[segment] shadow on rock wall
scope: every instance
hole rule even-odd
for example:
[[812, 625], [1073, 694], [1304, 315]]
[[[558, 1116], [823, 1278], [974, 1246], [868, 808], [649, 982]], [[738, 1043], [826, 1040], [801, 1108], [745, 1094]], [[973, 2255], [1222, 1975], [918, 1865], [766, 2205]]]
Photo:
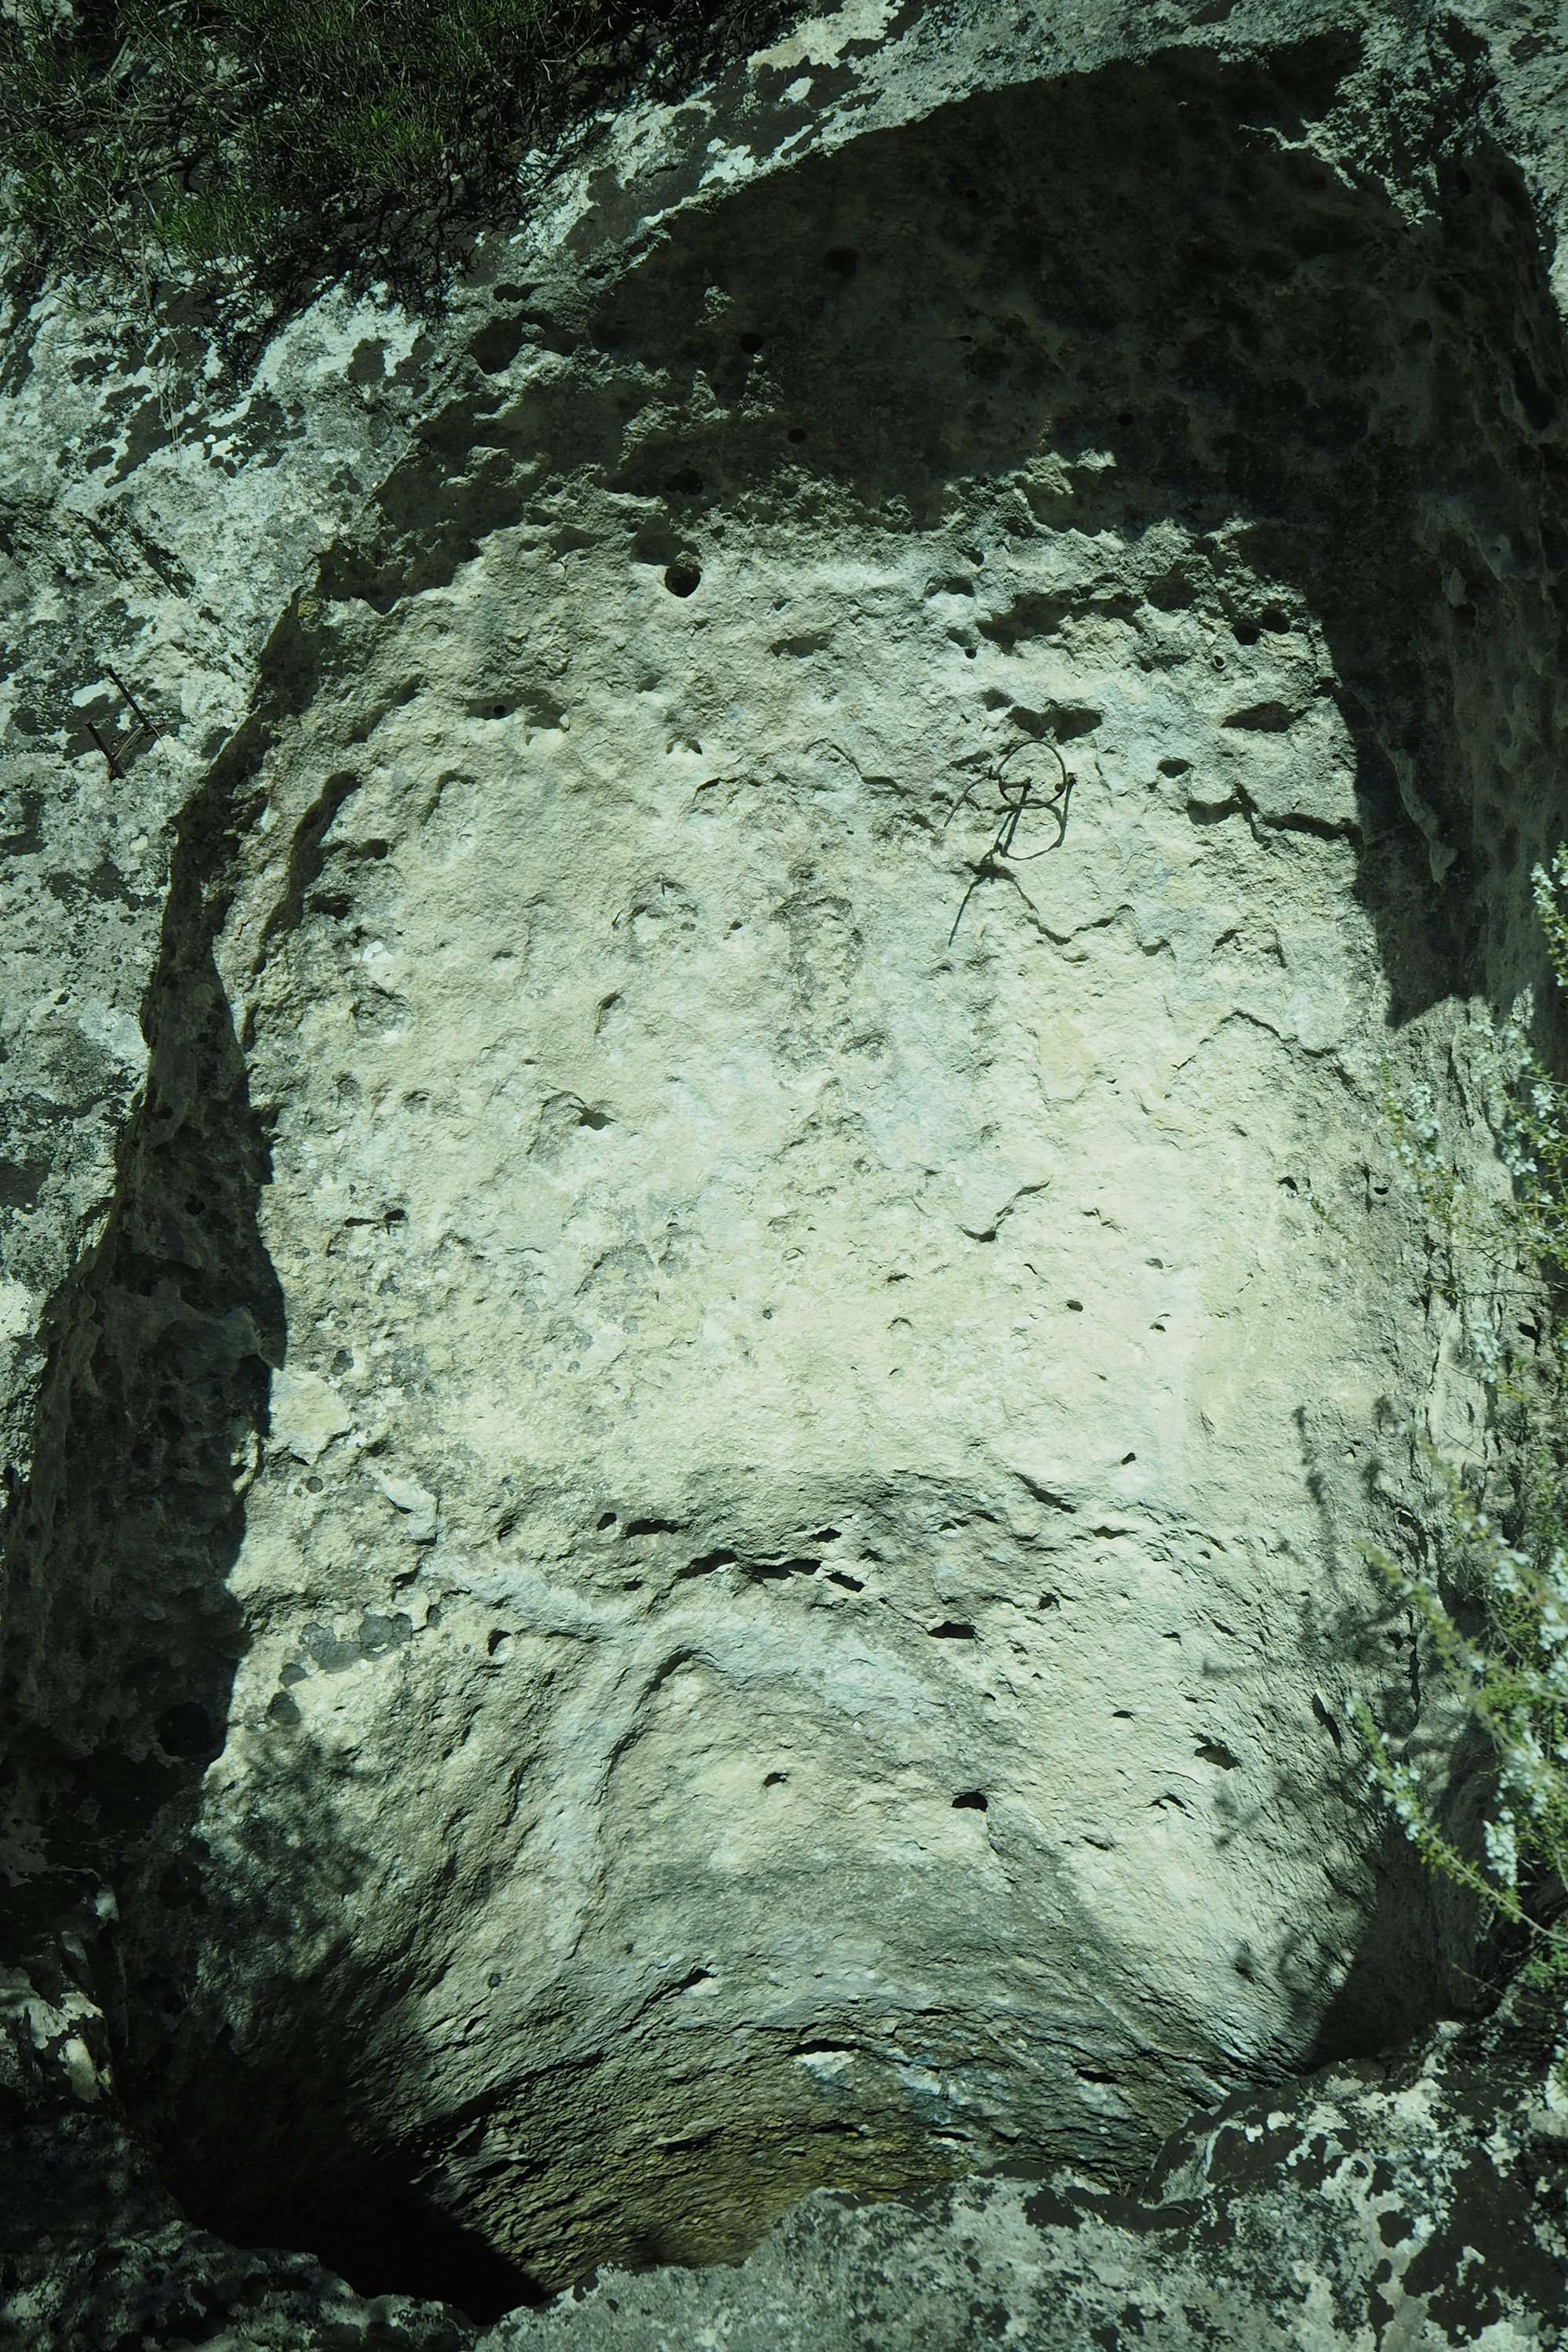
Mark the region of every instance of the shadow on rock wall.
[[60, 1308], [29, 1484], [10, 1507], [5, 1697], [12, 1937], [22, 1937], [100, 1885], [118, 1883], [146, 1834], [193, 1811], [202, 1769], [223, 1745], [229, 1694], [245, 1638], [241, 1610], [226, 1585], [244, 1531], [244, 1491], [265, 1422], [268, 1370], [284, 1354], [283, 1297], [257, 1229], [258, 1193], [268, 1178], [268, 1149], [248, 1104], [245, 1067], [212, 957], [204, 887], [209, 809], [200, 803], [185, 823], [158, 963], [142, 1015], [151, 1055], [144, 1097], [121, 1146], [116, 1201], [104, 1234]]

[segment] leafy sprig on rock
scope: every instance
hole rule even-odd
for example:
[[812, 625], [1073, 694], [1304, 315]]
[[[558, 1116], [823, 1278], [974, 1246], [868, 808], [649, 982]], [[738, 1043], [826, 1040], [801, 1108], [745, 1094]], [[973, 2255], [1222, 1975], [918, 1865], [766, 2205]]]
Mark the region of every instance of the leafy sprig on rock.
[[[1489, 1307], [1521, 1282], [1557, 1290], [1568, 1276], [1568, 1093], [1526, 1042], [1521, 1008], [1510, 1023], [1474, 1024], [1469, 1065], [1479, 1080], [1510, 1187], [1506, 1194], [1484, 1194], [1445, 1158], [1436, 1110], [1427, 1089], [1390, 1103], [1394, 1158], [1448, 1242], [1453, 1297], [1464, 1314], [1468, 1342], [1496, 1396], [1512, 1404], [1535, 1433], [1529, 1505], [1513, 1539], [1479, 1503], [1458, 1470], [1426, 1449], [1447, 1495], [1450, 1596], [1477, 1612], [1479, 1638], [1465, 1635], [1436, 1576], [1368, 1547], [1367, 1558], [1395, 1596], [1420, 1620], [1443, 1680], [1489, 1740], [1496, 1759], [1496, 1802], [1485, 1830], [1485, 1866], [1462, 1855], [1432, 1815], [1413, 1767], [1394, 1755], [1363, 1698], [1351, 1699], [1373, 1780], [1426, 1863], [1474, 1894], [1527, 1940], [1521, 1975], [1535, 1985], [1568, 1984], [1568, 1475], [1563, 1426], [1568, 1416], [1568, 1335], [1531, 1393], [1511, 1380]], [[1551, 868], [1536, 867], [1533, 891], [1555, 982], [1568, 991], [1568, 848], [1559, 848]]]

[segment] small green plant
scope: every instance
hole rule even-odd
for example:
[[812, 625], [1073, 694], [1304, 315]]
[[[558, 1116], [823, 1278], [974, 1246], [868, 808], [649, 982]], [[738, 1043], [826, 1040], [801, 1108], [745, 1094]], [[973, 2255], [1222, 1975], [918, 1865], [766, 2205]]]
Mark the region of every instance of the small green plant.
[[1385, 1554], [1371, 1549], [1367, 1555], [1393, 1591], [1420, 1619], [1445, 1681], [1491, 1739], [1498, 1761], [1498, 1801], [1494, 1817], [1485, 1824], [1486, 1870], [1468, 1863], [1443, 1833], [1424, 1802], [1415, 1770], [1394, 1757], [1364, 1699], [1352, 1700], [1352, 1713], [1377, 1785], [1426, 1864], [1480, 1897], [1487, 1908], [1524, 1933], [1529, 1945], [1521, 1973], [1535, 1985], [1568, 1981], [1568, 1928], [1541, 1913], [1568, 1883], [1568, 1543], [1556, 1504], [1556, 1479], [1549, 1464], [1525, 1544], [1510, 1544], [1449, 1465], [1435, 1464], [1447, 1491], [1449, 1529], [1459, 1556], [1461, 1590], [1479, 1606], [1484, 1631], [1477, 1642], [1464, 1637], [1432, 1577], [1401, 1568]]
[[273, 310], [340, 276], [384, 279], [410, 297], [435, 298], [469, 226], [517, 211], [521, 160], [633, 91], [678, 89], [768, 36], [784, 12], [777, 0], [0, 0], [0, 222], [36, 262], [111, 269], [144, 288], [161, 279], [236, 286]]
[[[1477, 1024], [1470, 1034], [1469, 1074], [1479, 1079], [1511, 1188], [1488, 1196], [1459, 1176], [1442, 1150], [1440, 1124], [1429, 1089], [1389, 1103], [1395, 1160], [1447, 1240], [1451, 1296], [1464, 1316], [1468, 1340], [1494, 1393], [1531, 1437], [1532, 1465], [1522, 1526], [1511, 1540], [1479, 1505], [1458, 1471], [1426, 1453], [1447, 1496], [1452, 1593], [1479, 1624], [1474, 1639], [1463, 1633], [1434, 1575], [1401, 1565], [1373, 1548], [1366, 1555], [1391, 1591], [1418, 1619], [1445, 1682], [1490, 1741], [1497, 1761], [1497, 1801], [1485, 1833], [1485, 1867], [1465, 1859], [1429, 1813], [1412, 1767], [1394, 1756], [1364, 1698], [1351, 1701], [1373, 1779], [1424, 1859], [1520, 1931], [1526, 1946], [1521, 1975], [1535, 1985], [1568, 1984], [1568, 1528], [1562, 1437], [1568, 1352], [1563, 1344], [1527, 1387], [1513, 1376], [1498, 1329], [1497, 1301], [1522, 1288], [1552, 1290], [1568, 1276], [1568, 1094], [1526, 1043], [1522, 1004], [1507, 1024]], [[1534, 896], [1556, 984], [1568, 991], [1568, 849], [1559, 849], [1551, 869], [1535, 868]]]

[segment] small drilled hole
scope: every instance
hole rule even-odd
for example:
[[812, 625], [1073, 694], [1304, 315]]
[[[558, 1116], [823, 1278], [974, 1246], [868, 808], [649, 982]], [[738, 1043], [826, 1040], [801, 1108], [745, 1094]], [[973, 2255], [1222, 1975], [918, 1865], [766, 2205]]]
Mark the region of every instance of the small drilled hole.
[[790, 429], [787, 436], [790, 442], [797, 445], [805, 442], [807, 437], [806, 431], [803, 428], [798, 427]]
[[673, 595], [682, 598], [689, 597], [700, 583], [701, 572], [696, 566], [682, 562], [673, 562], [666, 568], [663, 577], [666, 589]]

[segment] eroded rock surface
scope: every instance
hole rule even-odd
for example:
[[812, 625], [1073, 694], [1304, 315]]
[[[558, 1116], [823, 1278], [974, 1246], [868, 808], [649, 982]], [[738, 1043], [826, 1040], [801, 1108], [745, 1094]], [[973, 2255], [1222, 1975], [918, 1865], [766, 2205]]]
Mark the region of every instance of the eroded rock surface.
[[1346, 2352], [1367, 2345], [1541, 2352], [1563, 2341], [1567, 2113], [1542, 2098], [1552, 2039], [1495, 2027], [1467, 2034], [1452, 2027], [1404, 2060], [1330, 2070], [1270, 2098], [1238, 2100], [1165, 2148], [1138, 2199], [1107, 2195], [1059, 2177], [1051, 2183], [989, 2179], [926, 2194], [916, 2208], [849, 2204], [818, 2191], [737, 2271], [601, 2274], [587, 2291], [536, 2315], [518, 2314], [483, 2339], [482, 2352], [666, 2352], [666, 2347], [719, 2342], [737, 2352], [857, 2352], [869, 2341], [881, 2352], [1017, 2341], [1047, 2352], [1110, 2352], [1150, 2346], [1161, 2352]]
[[607, 2268], [542, 2311], [518, 2311], [482, 2336], [458, 2311], [388, 2296], [363, 2299], [300, 2254], [243, 2253], [184, 2222], [123, 2135], [66, 2118], [35, 2142], [26, 2196], [12, 2196], [0, 2235], [0, 2340], [49, 2352], [203, 2341], [233, 2352], [670, 2352], [722, 2344], [741, 2352], [912, 2352], [1008, 2340], [1050, 2352], [1106, 2352], [1151, 2343], [1167, 2352], [1362, 2352], [1366, 2345], [1546, 2352], [1563, 2342], [1568, 2117], [1550, 2081], [1554, 2021], [1511, 2009], [1479, 2028], [1445, 2027], [1405, 2055], [1331, 2069], [1273, 2094], [1237, 2098], [1173, 2138], [1135, 2195], [1110, 2193], [1080, 2178], [971, 2179], [898, 2203], [813, 2193], [738, 2267], [628, 2273]]
[[[1304, 9], [1187, 28], [911, 17], [812, 26], [695, 109], [619, 126], [526, 239], [489, 242], [439, 338], [354, 333], [345, 383], [407, 378], [331, 474], [306, 401], [268, 593], [237, 589], [224, 739], [141, 747], [121, 792], [63, 734], [37, 810], [82, 832], [74, 897], [29, 832], [11, 845], [49, 969], [56, 908], [82, 909], [125, 1073], [100, 1112], [13, 1220], [20, 1365], [8, 1546], [9, 1867], [59, 1977], [35, 2020], [19, 1930], [17, 2111], [121, 2101], [195, 2223], [247, 2242], [307, 2245], [364, 2286], [424, 2286], [482, 2248], [499, 2303], [611, 2263], [736, 2261], [807, 2190], [889, 2191], [998, 2165], [1133, 2177], [1181, 2121], [1318, 2061], [1380, 2049], [1469, 1997], [1475, 1923], [1388, 1847], [1346, 1741], [1346, 1683], [1369, 1690], [1463, 1835], [1483, 1788], [1354, 1549], [1431, 1538], [1408, 1431], [1495, 1461], [1480, 1381], [1378, 1141], [1387, 1084], [1428, 1081], [1459, 1159], [1499, 1181], [1459, 1041], [1468, 1012], [1540, 979], [1527, 873], [1567, 830], [1560, 777], [1562, 328], [1542, 232], [1553, 197], [1532, 33]], [[898, 2208], [815, 2205], [742, 2275], [871, 2261]], [[1013, 2189], [954, 2191], [1002, 2267], [1076, 2261]], [[120, 908], [97, 830], [132, 810], [153, 881]], [[76, 998], [36, 996], [32, 1031], [89, 1035]], [[608, 2292], [523, 2327], [605, 2326]], [[710, 2286], [649, 2286], [673, 2326]], [[153, 591], [135, 641], [150, 660], [170, 615]]]

